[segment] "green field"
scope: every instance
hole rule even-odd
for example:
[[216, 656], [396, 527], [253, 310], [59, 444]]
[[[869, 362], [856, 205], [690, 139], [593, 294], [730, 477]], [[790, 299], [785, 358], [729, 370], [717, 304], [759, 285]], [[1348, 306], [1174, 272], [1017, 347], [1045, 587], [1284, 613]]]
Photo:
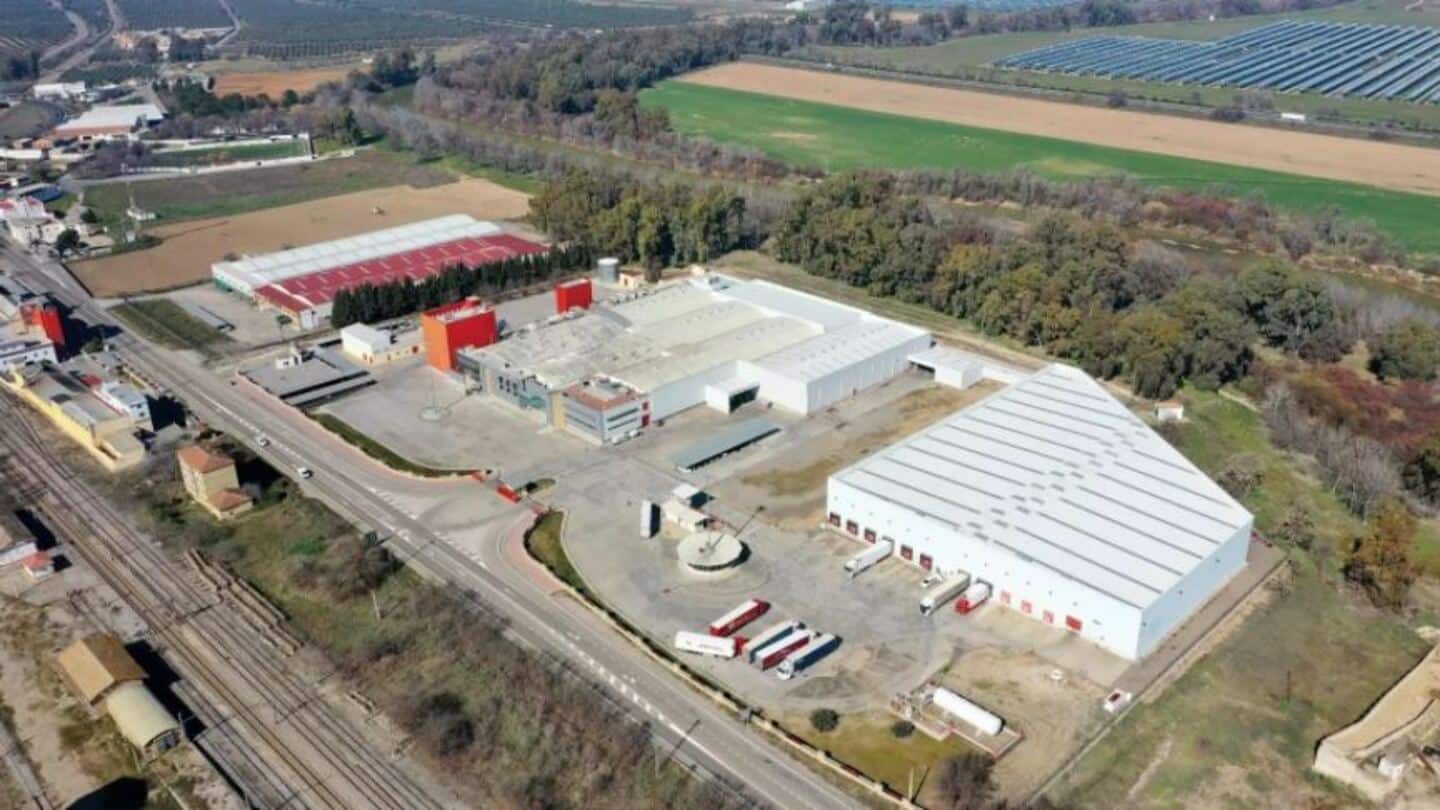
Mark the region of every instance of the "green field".
[[166, 167], [180, 167], [207, 166], [249, 161], [270, 160], [303, 156], [309, 151], [301, 139], [271, 143], [260, 143], [236, 145], [219, 145], [212, 148], [165, 151], [151, 153], [151, 165]]
[[[805, 49], [798, 55], [813, 60], [926, 75], [1097, 94], [1121, 90], [1134, 98], [1217, 107], [1232, 104], [1239, 88], [1191, 86], [1153, 82], [994, 69], [985, 66], [1002, 57], [1063, 41], [1100, 36], [1139, 36], [1174, 39], [1213, 40], [1276, 21], [1293, 19], [1355, 23], [1440, 26], [1440, 5], [1429, 4], [1421, 11], [1405, 11], [1402, 0], [1367, 0], [1330, 8], [1284, 14], [1232, 17], [1209, 21], [1155, 23], [1096, 29], [985, 35], [958, 38], [932, 46], [871, 48], [865, 47], [816, 46]], [[1362, 99], [1342, 99], [1313, 94], [1280, 94], [1251, 90], [1246, 95], [1265, 95], [1272, 99], [1277, 108], [1322, 117], [1338, 117], [1381, 126], [1391, 122], [1427, 129], [1440, 129], [1440, 106]]]
[[838, 170], [861, 168], [960, 168], [975, 171], [1028, 170], [1049, 178], [1072, 179], [1126, 174], [1151, 185], [1261, 196], [1281, 208], [1308, 212], [1335, 205], [1351, 218], [1370, 220], [1414, 251], [1440, 252], [1440, 230], [1433, 226], [1440, 201], [1432, 197], [1248, 168], [978, 128], [683, 83], [673, 80], [643, 93], [643, 104], [666, 107], [677, 131], [756, 149], [791, 164]]
[[230, 338], [191, 315], [173, 301], [161, 298], [132, 301], [112, 307], [109, 311], [148, 339], [176, 349], [196, 349], [204, 351], [217, 344], [230, 342]]

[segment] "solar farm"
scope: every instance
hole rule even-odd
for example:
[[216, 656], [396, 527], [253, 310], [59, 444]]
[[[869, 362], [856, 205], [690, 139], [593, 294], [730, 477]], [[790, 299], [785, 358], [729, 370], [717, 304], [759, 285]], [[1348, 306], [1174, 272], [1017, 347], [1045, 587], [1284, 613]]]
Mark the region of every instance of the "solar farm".
[[1440, 28], [1288, 21], [1263, 26], [1210, 42], [1134, 37], [1103, 36], [1064, 42], [998, 59], [996, 67], [1111, 78], [1250, 88], [1412, 102], [1440, 102]]

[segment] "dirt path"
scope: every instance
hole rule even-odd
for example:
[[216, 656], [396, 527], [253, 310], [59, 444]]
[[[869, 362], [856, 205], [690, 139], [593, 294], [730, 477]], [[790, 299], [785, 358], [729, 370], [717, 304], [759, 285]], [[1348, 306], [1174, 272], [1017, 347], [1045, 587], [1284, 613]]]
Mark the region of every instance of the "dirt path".
[[1190, 158], [1440, 196], [1440, 151], [1412, 146], [1077, 105], [744, 62], [738, 62], [685, 76], [686, 82], [1026, 134], [1068, 139], [1112, 147]]

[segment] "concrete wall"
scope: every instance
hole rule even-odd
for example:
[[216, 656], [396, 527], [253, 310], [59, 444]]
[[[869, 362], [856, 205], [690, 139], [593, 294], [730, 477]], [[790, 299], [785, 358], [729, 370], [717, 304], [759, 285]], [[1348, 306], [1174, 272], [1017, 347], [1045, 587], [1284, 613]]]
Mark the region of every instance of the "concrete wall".
[[1246, 563], [1253, 524], [1252, 519], [1237, 529], [1227, 541], [1183, 577], [1177, 585], [1162, 595], [1145, 610], [1138, 642], [1139, 657], [1147, 656], [1168, 635], [1242, 570]]
[[[859, 392], [885, 382], [906, 371], [909, 367], [908, 356], [929, 347], [931, 339], [929, 334], [923, 333], [902, 344], [872, 355], [837, 371], [809, 381], [806, 387], [806, 410], [799, 412], [807, 414], [822, 410]], [[766, 393], [762, 387], [760, 394], [763, 399]]]

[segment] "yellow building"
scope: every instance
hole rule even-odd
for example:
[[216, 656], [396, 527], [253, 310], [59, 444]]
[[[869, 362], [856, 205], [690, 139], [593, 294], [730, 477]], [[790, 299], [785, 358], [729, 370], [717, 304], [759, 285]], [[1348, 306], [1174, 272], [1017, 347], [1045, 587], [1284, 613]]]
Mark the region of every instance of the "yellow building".
[[176, 453], [186, 491], [215, 517], [222, 520], [248, 512], [253, 506], [253, 499], [240, 489], [237, 468], [233, 459], [221, 453], [196, 445], [189, 445]]
[[10, 376], [1, 378], [6, 386], [48, 419], [64, 433], [87, 450], [106, 470], [115, 471], [130, 468], [142, 462], [145, 455], [144, 445], [135, 437], [132, 418], [107, 406], [79, 381], [47, 364], [12, 368]]

